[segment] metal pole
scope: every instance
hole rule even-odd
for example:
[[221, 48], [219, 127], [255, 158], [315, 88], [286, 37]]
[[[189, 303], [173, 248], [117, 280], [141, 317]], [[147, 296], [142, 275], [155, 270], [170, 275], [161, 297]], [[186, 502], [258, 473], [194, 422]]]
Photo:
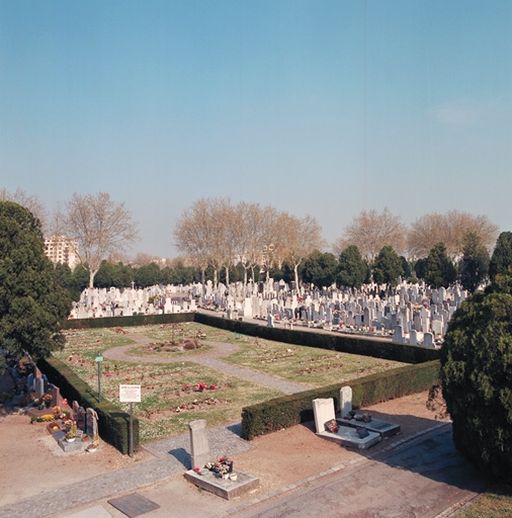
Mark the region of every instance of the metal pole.
[[130, 403], [129, 424], [129, 456], [132, 457], [133, 455], [133, 403]]
[[98, 361], [97, 364], [97, 369], [98, 387], [98, 400], [101, 399], [101, 362]]

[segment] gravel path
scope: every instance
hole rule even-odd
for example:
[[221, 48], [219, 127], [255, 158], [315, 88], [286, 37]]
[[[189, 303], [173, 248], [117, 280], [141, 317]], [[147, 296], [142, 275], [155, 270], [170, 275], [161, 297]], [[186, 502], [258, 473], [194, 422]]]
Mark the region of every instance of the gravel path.
[[[239, 350], [238, 346], [230, 343], [205, 341], [213, 349], [207, 352], [187, 356], [186, 361], [205, 366], [219, 371], [225, 374], [258, 384], [287, 394], [291, 394], [312, 388], [308, 384], [290, 381], [279, 378], [248, 368], [239, 366], [224, 361], [220, 358], [233, 354]], [[155, 357], [143, 355], [135, 355], [127, 353], [135, 346], [131, 344], [112, 348], [103, 352], [104, 357], [113, 360], [136, 363], [157, 364], [174, 363], [178, 360], [174, 358]], [[138, 334], [127, 333], [126, 336], [139, 345], [147, 345], [155, 341], [148, 337]]]

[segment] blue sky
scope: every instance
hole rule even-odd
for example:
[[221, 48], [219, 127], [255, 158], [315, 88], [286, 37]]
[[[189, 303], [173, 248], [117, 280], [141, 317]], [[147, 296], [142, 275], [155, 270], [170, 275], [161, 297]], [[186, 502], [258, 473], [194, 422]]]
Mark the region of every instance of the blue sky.
[[311, 214], [321, 222], [326, 240], [333, 241], [360, 210], [387, 207], [407, 224], [424, 213], [456, 209], [489, 216], [503, 230], [512, 230], [511, 198], [512, 190], [512, 1], [433, 0], [243, 1], [52, 1], [0, 0], [0, 186], [36, 194], [50, 211], [74, 192], [109, 191], [115, 200], [125, 202], [139, 224], [141, 239], [132, 250], [165, 256], [175, 255], [171, 234], [177, 216], [198, 197], [217, 196], [269, 204], [300, 216]]

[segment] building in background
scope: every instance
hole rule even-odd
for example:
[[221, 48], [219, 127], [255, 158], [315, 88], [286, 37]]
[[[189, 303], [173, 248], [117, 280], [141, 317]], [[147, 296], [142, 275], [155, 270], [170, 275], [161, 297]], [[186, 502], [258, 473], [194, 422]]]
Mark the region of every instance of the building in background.
[[78, 242], [76, 241], [61, 235], [55, 235], [48, 238], [46, 238], [44, 243], [46, 256], [55, 264], [59, 263], [68, 265], [72, 271], [79, 262], [79, 258], [77, 253], [78, 247]]

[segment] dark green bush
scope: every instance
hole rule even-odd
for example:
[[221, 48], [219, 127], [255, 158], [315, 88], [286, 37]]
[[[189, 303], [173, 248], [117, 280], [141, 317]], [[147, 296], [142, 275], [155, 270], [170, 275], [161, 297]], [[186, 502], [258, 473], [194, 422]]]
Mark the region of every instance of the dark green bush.
[[[503, 282], [500, 286], [493, 284], [486, 293], [477, 292], [460, 307], [451, 319], [441, 357], [441, 380], [444, 398], [453, 423], [453, 435], [455, 444], [459, 450], [481, 469], [495, 477], [512, 481], [512, 294], [498, 291], [511, 288]], [[495, 279], [500, 282], [500, 274]]]
[[338, 406], [340, 387], [346, 384], [351, 386], [353, 391], [353, 406], [357, 408], [427, 390], [439, 380], [439, 361], [431, 361], [418, 365], [410, 365], [394, 369], [353, 380], [343, 384], [339, 383], [274, 399], [246, 407], [242, 409], [242, 436], [250, 440], [257, 436], [269, 433], [313, 419], [312, 400], [318, 398], [333, 398]]
[[113, 327], [136, 326], [160, 324], [190, 322], [194, 321], [194, 313], [170, 313], [172, 314], [154, 315], [138, 315], [119, 317], [91, 318], [89, 319], [71, 319], [64, 322], [63, 329], [81, 329], [96, 328]]
[[[125, 455], [129, 452], [129, 414], [123, 411], [114, 404], [103, 398], [98, 400], [97, 393], [92, 389], [66, 365], [56, 358], [41, 359], [37, 365], [47, 376], [50, 382], [59, 387], [63, 396], [67, 398], [70, 403], [75, 400], [85, 408], [90, 407], [95, 409], [98, 415], [98, 427], [101, 438], [112, 445]], [[134, 435], [133, 439], [134, 449], [137, 449], [139, 442], [139, 424], [138, 419], [134, 417], [133, 422]]]

